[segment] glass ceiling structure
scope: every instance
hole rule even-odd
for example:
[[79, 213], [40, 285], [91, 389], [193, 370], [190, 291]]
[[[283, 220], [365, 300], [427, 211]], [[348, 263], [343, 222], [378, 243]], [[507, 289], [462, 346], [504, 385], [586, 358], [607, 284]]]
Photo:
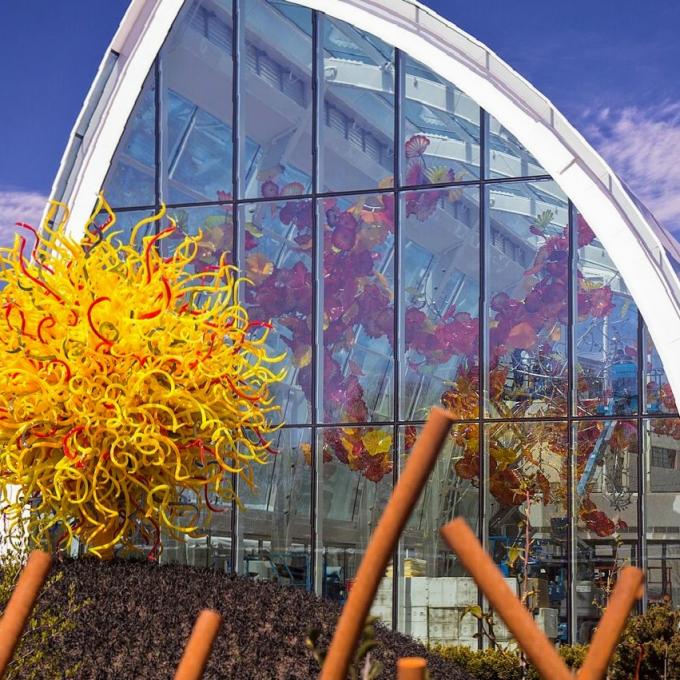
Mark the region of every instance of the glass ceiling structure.
[[204, 232], [200, 266], [208, 267], [225, 252], [252, 282], [245, 295], [253, 316], [273, 321], [272, 349], [287, 352], [287, 378], [276, 394], [284, 423], [274, 447], [280, 452], [257, 472], [257, 490], [239, 489], [243, 503], [212, 517], [208, 537], [167, 546], [162, 559], [217, 566], [249, 577], [274, 579], [342, 602], [350, 588], [365, 546], [431, 405], [444, 404], [458, 422], [383, 581], [374, 609], [389, 625], [428, 641], [475, 644], [476, 623], [463, 612], [478, 600], [477, 589], [439, 540], [438, 528], [456, 514], [466, 517], [516, 590], [530, 582], [530, 606], [550, 638], [587, 642], [611, 579], [626, 561], [648, 569], [647, 602], [667, 596], [680, 605], [680, 422], [672, 390], [680, 376], [672, 357], [680, 343], [680, 287], [673, 269], [673, 243], [598, 157], [538, 93], [483, 47], [421, 6], [405, 1], [285, 2], [281, 0], [134, 0], [87, 100], [55, 183], [53, 196], [73, 204], [72, 225], [90, 210], [99, 187], [128, 228], [164, 204], [185, 233]]

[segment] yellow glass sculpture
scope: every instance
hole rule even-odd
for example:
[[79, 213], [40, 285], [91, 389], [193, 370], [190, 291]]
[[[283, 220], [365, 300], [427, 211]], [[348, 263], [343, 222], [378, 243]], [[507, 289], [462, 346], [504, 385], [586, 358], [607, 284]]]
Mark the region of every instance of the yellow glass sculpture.
[[[17, 235], [13, 248], [0, 249], [0, 488], [5, 520], [16, 536], [24, 532], [38, 545], [70, 544], [75, 536], [94, 554], [101, 556], [118, 543], [129, 548], [143, 537], [152, 545], [151, 556], [159, 554], [161, 529], [174, 536], [199, 534], [204, 511], [220, 511], [211, 497], [224, 503], [233, 500], [232, 472], [252, 486], [253, 466], [266, 461], [272, 448], [268, 437], [276, 428], [269, 419], [275, 407], [269, 387], [284, 376], [271, 367], [283, 358], [270, 356], [265, 345], [270, 323], [251, 320], [239, 300], [240, 279], [224, 257], [207, 271], [196, 272], [193, 263], [202, 236], [184, 236], [166, 258], [160, 252], [159, 243], [175, 232], [175, 225], [159, 228], [165, 209], [135, 225], [126, 244], [114, 229], [115, 216], [102, 197], [79, 244], [65, 235], [63, 225], [48, 227], [61, 205], [54, 203], [39, 235], [31, 226], [20, 224], [36, 243], [27, 254], [27, 239]], [[199, 511], [187, 518], [186, 499]], [[109, 216], [102, 227], [94, 217], [103, 213]], [[156, 226], [156, 234], [141, 235]]]

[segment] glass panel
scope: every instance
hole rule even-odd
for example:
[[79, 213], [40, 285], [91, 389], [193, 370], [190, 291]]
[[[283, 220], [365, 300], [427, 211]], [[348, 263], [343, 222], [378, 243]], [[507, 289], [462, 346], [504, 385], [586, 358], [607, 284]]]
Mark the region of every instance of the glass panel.
[[650, 602], [671, 601], [674, 607], [680, 607], [680, 530], [678, 523], [680, 488], [680, 419], [665, 419], [649, 420], [646, 426], [646, 445], [647, 491], [645, 499], [647, 523], [646, 532], [648, 555], [646, 570], [647, 597]]
[[678, 411], [675, 399], [665, 371], [648, 329], [644, 324], [645, 381], [646, 388], [645, 401], [645, 409], [648, 414], [667, 413], [677, 413]]
[[243, 574], [254, 578], [278, 581], [282, 584], [311, 590], [312, 581], [311, 560], [311, 517], [310, 513], [311, 485], [311, 430], [288, 428], [279, 431], [274, 442], [275, 453], [265, 465], [255, 465], [255, 489], [243, 489], [239, 494], [245, 508], [240, 515], [243, 555]]
[[283, 418], [289, 424], [306, 423], [310, 421], [312, 337], [312, 291], [311, 258], [313, 204], [311, 200], [292, 200], [284, 202], [270, 202], [241, 206], [241, 223], [245, 237], [245, 260], [244, 273], [253, 283], [245, 288], [252, 317], [273, 324], [273, 330], [268, 339], [271, 354], [275, 356], [286, 353], [286, 361], [276, 366], [287, 370], [285, 382], [276, 384], [272, 391], [276, 403], [281, 406]]
[[319, 222], [323, 229], [323, 319], [322, 411], [325, 422], [336, 423], [351, 422], [358, 423], [373, 420], [390, 420], [393, 416], [393, 334], [394, 330], [393, 195], [354, 196], [323, 199], [318, 202]]
[[495, 178], [529, 177], [548, 174], [538, 162], [526, 149], [521, 142], [496, 120], [493, 116], [489, 115], [489, 125], [488, 142], [489, 146], [488, 177]]
[[159, 560], [161, 564], [172, 563], [186, 564], [194, 567], [209, 568], [232, 573], [231, 556], [231, 504], [219, 504], [215, 498], [211, 498], [211, 506], [218, 508], [218, 512], [204, 512], [203, 517], [196, 522], [195, 504], [188, 500], [183, 504], [182, 524], [187, 525], [191, 523], [200, 526], [203, 534], [195, 538], [191, 537], [185, 537], [181, 540], [173, 538], [168, 535], [162, 535], [162, 542], [163, 548]]
[[203, 1], [188, 3], [174, 24], [161, 53], [161, 65], [165, 114], [163, 131], [165, 136], [164, 165], [166, 175], [163, 179], [162, 194], [166, 203], [184, 203], [222, 200], [232, 193], [232, 35], [231, 0]]
[[322, 186], [324, 191], [359, 190], [392, 186], [394, 165], [394, 49], [372, 35], [365, 33], [346, 23], [323, 16], [321, 33], [323, 49], [323, 104], [320, 121]]
[[[551, 422], [517, 423], [487, 425], [485, 434], [489, 468], [488, 506], [489, 522], [489, 550], [516, 593], [527, 598], [527, 605], [550, 638], [567, 641], [567, 545], [568, 539], [567, 488], [568, 432], [566, 423]], [[499, 640], [510, 640], [509, 633], [501, 626]]]
[[401, 193], [402, 273], [402, 298], [405, 356], [402, 384], [401, 415], [403, 419], [425, 419], [431, 406], [442, 401], [457, 419], [478, 418], [479, 380], [478, 354], [479, 260], [479, 192], [476, 187], [464, 189], [438, 189]]
[[[228, 477], [223, 483], [224, 494], [221, 498], [212, 488], [205, 498], [209, 503], [212, 510], [207, 509], [205, 503], [201, 503], [203, 509], [200, 514], [196, 496], [193, 492], [184, 492], [179, 502], [173, 508], [178, 525], [186, 527], [200, 527], [192, 536], [170, 536], [168, 532], [162, 531], [161, 539], [163, 548], [160, 557], [160, 563], [178, 563], [203, 568], [210, 568], [231, 573], [233, 571], [231, 561], [231, 524], [232, 502], [224, 499], [231, 495], [231, 481]], [[148, 537], [139, 536], [148, 545]]]
[[195, 262], [196, 271], [205, 271], [218, 264], [222, 255], [226, 253], [228, 262], [232, 262], [233, 238], [233, 208], [231, 204], [200, 207], [174, 208], [168, 209], [168, 215], [177, 222], [177, 231], [161, 241], [161, 247], [165, 256], [169, 255], [185, 234], [190, 235], [196, 235], [200, 229], [203, 235], [198, 247], [198, 252]]
[[113, 208], [140, 206], [152, 206], [156, 203], [155, 190], [156, 140], [155, 125], [156, 112], [155, 101], [155, 70], [152, 66], [126, 126], [113, 158], [102, 189], [106, 199]]
[[638, 411], [637, 348], [637, 308], [621, 276], [605, 250], [581, 215], [577, 214], [578, 239], [577, 264], [577, 321], [575, 331], [575, 351], [577, 379], [577, 415], [615, 415], [634, 414]]
[[[477, 621], [474, 617], [465, 613], [466, 608], [477, 604], [477, 589], [472, 578], [466, 575], [456, 557], [440, 537], [439, 529], [455, 517], [464, 517], [473, 530], [478, 531], [479, 447], [478, 425], [456, 425], [453, 429], [438, 458], [435, 467], [402, 535], [399, 550], [400, 577], [398, 586], [399, 599], [398, 629], [426, 643], [463, 644], [476, 648]], [[400, 466], [405, 465], [420, 429], [413, 426], [400, 427]]]
[[577, 511], [576, 584], [576, 603], [577, 627], [574, 637], [577, 642], [588, 643], [601, 615], [621, 568], [637, 561], [637, 503], [638, 485], [637, 462], [638, 454], [636, 425], [634, 421], [620, 420], [580, 422], [577, 429], [577, 449], [575, 506]]
[[[114, 243], [118, 241], [124, 244], [128, 243], [133, 227], [140, 221], [152, 215], [154, 211], [148, 210], [135, 210], [127, 211], [119, 210], [114, 212], [116, 219], [114, 225], [108, 225], [109, 217], [108, 213], [102, 211], [96, 218], [95, 223], [98, 228], [103, 228], [109, 233], [117, 234], [114, 238]], [[143, 237], [155, 231], [155, 224], [150, 224], [143, 227], [136, 240], [139, 248]], [[163, 228], [169, 226], [167, 219], [162, 221]], [[96, 232], [95, 228], [91, 226], [89, 231]], [[28, 246], [32, 245], [31, 241]]]
[[490, 390], [487, 411], [491, 416], [502, 417], [566, 415], [568, 291], [568, 205], [566, 197], [553, 181], [499, 184], [488, 187], [488, 211], [486, 271], [490, 308], [488, 312], [489, 333], [488, 344]]
[[312, 27], [311, 10], [281, 2], [258, 0], [247, 0], [244, 6], [245, 47], [241, 61], [241, 94], [242, 110], [239, 118], [241, 134], [247, 138], [241, 173], [242, 194], [247, 197], [304, 194], [311, 190], [311, 171], [312, 89], [311, 84], [312, 50], [311, 37]]
[[[321, 476], [319, 505], [320, 519], [320, 541], [323, 546], [322, 563], [323, 585], [322, 590], [324, 597], [342, 602], [351, 587], [369, 539], [379, 520], [392, 490], [393, 431], [391, 426], [386, 428], [330, 428], [320, 430], [318, 444], [321, 454], [319, 468]], [[392, 620], [392, 569], [390, 565], [374, 600], [371, 613], [382, 618], [389, 628]]]
[[402, 184], [421, 185], [474, 179], [479, 176], [480, 144], [480, 110], [478, 105], [453, 85], [442, 79], [418, 61], [404, 54], [405, 87], [405, 98], [402, 111], [404, 136], [401, 162]]

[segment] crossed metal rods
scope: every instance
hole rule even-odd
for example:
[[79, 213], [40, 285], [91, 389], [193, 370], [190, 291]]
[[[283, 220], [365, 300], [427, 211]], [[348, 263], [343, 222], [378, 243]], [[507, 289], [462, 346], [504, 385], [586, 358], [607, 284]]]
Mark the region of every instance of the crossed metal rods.
[[[319, 680], [345, 680], [352, 657], [380, 582], [403, 530], [429, 476], [452, 424], [452, 419], [446, 411], [435, 407], [417, 440], [369, 543], [337, 625]], [[494, 610], [501, 618], [544, 680], [574, 680], [574, 676], [561, 659], [555, 648], [537, 626], [531, 615], [509, 588], [501, 573], [464, 520], [458, 517], [441, 529], [442, 536], [474, 579]], [[602, 680], [632, 606], [642, 595], [643, 571], [629, 566], [622, 570], [576, 680]], [[4, 675], [51, 566], [51, 555], [35, 550], [30, 554], [0, 621], [0, 679]], [[203, 610], [199, 614], [175, 675], [175, 680], [201, 680], [222, 620], [220, 614], [211, 610]], [[397, 680], [425, 680], [426, 661], [417, 656], [397, 660]]]

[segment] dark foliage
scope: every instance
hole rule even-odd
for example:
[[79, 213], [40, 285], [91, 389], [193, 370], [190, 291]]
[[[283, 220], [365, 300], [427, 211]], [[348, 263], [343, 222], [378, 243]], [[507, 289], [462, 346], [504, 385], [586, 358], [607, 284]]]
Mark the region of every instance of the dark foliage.
[[[539, 674], [532, 665], [524, 667], [520, 653], [515, 649], [505, 649], [500, 647], [481, 650], [473, 650], [464, 646], [436, 646], [434, 651], [449, 659], [454, 661], [462, 668], [479, 680], [540, 680]], [[588, 649], [586, 645], [562, 645], [556, 649], [569, 669], [576, 669], [581, 667]]]
[[651, 605], [645, 614], [630, 618], [624, 631], [614, 659], [611, 664], [610, 675], [611, 680], [627, 680], [632, 677], [641, 680], [680, 680], [680, 610], [674, 609], [668, 602]]
[[[74, 628], [74, 621], [80, 610], [89, 605], [89, 599], [77, 596], [73, 582], [63, 590], [59, 598], [51, 597], [51, 592], [63, 577], [63, 572], [59, 571], [50, 576], [43, 586], [39, 598], [39, 605], [30, 617], [3, 677], [6, 680], [43, 680], [47, 678], [58, 678], [67, 679], [78, 678], [79, 663], [71, 659], [67, 659], [62, 653], [65, 638]], [[26, 563], [26, 555], [23, 550], [17, 550], [8, 545], [4, 545], [5, 550], [0, 552], [0, 614], [4, 615], [6, 606], [15, 588], [19, 576]]]
[[[669, 601], [651, 605], [645, 614], [630, 617], [609, 666], [606, 680], [680, 680], [680, 610], [674, 609]], [[533, 667], [529, 667], [527, 673], [523, 672], [520, 656], [516, 650], [490, 649], [475, 651], [459, 646], [435, 647], [434, 651], [453, 661], [480, 680], [537, 680], [538, 676]], [[584, 645], [562, 645], [557, 650], [570, 668], [579, 668], [582, 664], [589, 647]]]
[[[168, 679], [172, 678], [198, 612], [203, 608], [214, 608], [222, 613], [224, 622], [204, 677], [208, 680], [222, 679], [255, 680], [309, 680], [318, 676], [318, 666], [304, 643], [309, 629], [320, 630], [319, 644], [327, 645], [339, 612], [339, 607], [300, 590], [281, 587], [277, 584], [229, 577], [217, 572], [182, 566], [160, 566], [148, 563], [124, 561], [102, 562], [84, 559], [64, 562], [56, 568], [64, 574], [41, 600], [40, 607], [53, 607], [66, 599], [69, 586], [74, 585], [79, 596], [91, 598], [92, 602], [75, 613], [75, 625], [51, 652], [58, 652], [65, 661], [81, 661], [78, 677], [84, 680]], [[378, 627], [375, 635], [380, 645], [371, 653], [384, 664], [383, 678], [395, 678], [395, 660], [401, 656], [426, 656], [432, 679], [467, 680], [471, 678], [452, 662], [429, 652], [409, 637]]]

